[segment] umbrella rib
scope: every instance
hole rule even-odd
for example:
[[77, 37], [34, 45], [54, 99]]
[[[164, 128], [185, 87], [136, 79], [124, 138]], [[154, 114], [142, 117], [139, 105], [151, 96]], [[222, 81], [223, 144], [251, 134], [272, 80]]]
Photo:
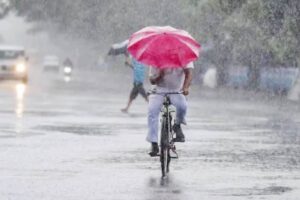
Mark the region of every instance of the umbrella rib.
[[158, 36], [150, 41], [144, 46], [142, 50], [140, 50], [137, 56], [138, 59], [141, 57], [149, 46], [153, 44], [151, 43], [153, 43], [161, 37], [161, 34], [158, 38]]
[[200, 45], [199, 48], [196, 46], [183, 40], [180, 38], [177, 39], [180, 40], [182, 43], [184, 45], [191, 49], [196, 56], [199, 56], [199, 51]]
[[129, 46], [131, 46], [135, 44], [141, 40], [146, 39], [150, 37], [151, 37], [157, 33], [150, 33], [147, 35], [146, 36], [141, 33], [142, 34], [137, 34], [132, 36], [133, 39], [132, 39], [128, 45]]

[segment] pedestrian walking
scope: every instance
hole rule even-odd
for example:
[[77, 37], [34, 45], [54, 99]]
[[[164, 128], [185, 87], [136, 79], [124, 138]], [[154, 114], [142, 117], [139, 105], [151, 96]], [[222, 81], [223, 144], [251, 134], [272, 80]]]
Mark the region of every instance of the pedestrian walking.
[[125, 63], [128, 66], [133, 69], [133, 87], [130, 93], [128, 102], [125, 108], [121, 109], [121, 111], [125, 113], [128, 112], [129, 109], [131, 105], [134, 100], [138, 95], [139, 93], [148, 103], [148, 97], [145, 89], [144, 88], [145, 71], [146, 69], [145, 65], [139, 62], [135, 59], [128, 55], [127, 54], [127, 59]]

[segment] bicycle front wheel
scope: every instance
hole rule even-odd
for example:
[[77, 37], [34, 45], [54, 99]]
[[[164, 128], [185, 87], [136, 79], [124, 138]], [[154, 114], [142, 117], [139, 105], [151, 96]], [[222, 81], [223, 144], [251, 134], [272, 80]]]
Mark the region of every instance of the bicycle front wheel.
[[161, 163], [162, 177], [166, 177], [166, 176], [168, 172], [168, 149], [166, 148], [161, 148]]
[[162, 177], [166, 177], [166, 175], [169, 170], [168, 168], [169, 168], [170, 157], [169, 150], [170, 152], [169, 145], [169, 133], [167, 119], [164, 117], [162, 120], [161, 138], [160, 143], [161, 144], [160, 159], [161, 163]]

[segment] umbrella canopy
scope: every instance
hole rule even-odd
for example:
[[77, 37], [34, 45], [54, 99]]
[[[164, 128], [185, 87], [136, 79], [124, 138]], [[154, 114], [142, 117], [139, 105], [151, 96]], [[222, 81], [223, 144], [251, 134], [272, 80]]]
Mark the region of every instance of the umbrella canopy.
[[176, 29], [172, 27], [168, 26], [149, 26], [151, 27], [146, 27], [135, 33], [130, 37], [127, 49], [132, 56], [137, 60], [145, 64], [160, 68], [174, 67], [175, 68], [180, 67], [184, 67], [190, 62], [195, 60], [199, 57], [200, 45], [189, 33], [183, 30]]
[[128, 53], [127, 50], [128, 40], [125, 40], [125, 41], [118, 43], [113, 44], [110, 49], [108, 53], [108, 55], [114, 56], [122, 54], [126, 54]]

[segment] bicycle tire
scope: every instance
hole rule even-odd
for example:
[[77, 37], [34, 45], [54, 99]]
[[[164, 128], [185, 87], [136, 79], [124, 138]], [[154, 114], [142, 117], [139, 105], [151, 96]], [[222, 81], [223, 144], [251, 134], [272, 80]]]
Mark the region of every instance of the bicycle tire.
[[169, 173], [169, 168], [171, 160], [170, 151], [170, 144], [173, 138], [171, 131], [172, 127], [172, 117], [170, 113], [169, 112], [168, 123], [168, 138], [167, 136], [168, 140], [168, 152], [167, 167], [166, 172]]
[[166, 177], [166, 176], [169, 171], [170, 156], [169, 151], [169, 131], [168, 126], [169, 126], [167, 117], [164, 116], [162, 120], [161, 134], [161, 138], [160, 142], [161, 146], [160, 157], [161, 165], [162, 177]]

